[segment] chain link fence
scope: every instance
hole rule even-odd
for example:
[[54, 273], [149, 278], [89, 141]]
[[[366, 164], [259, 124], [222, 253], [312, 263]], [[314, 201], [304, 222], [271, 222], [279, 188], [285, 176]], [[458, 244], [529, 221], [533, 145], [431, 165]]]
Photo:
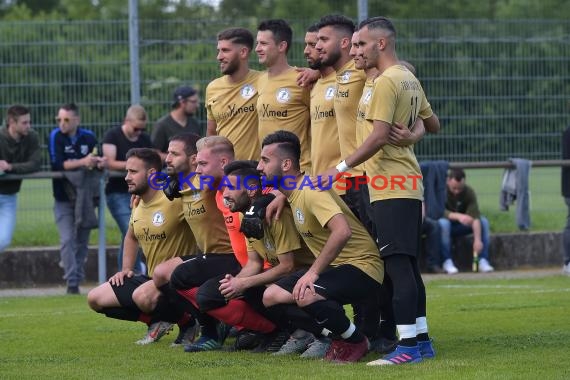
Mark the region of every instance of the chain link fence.
[[[427, 137], [416, 148], [419, 159], [441, 159], [451, 161], [491, 161], [519, 157], [535, 160], [560, 158], [560, 135], [570, 119], [570, 21], [523, 20], [519, 21], [459, 20], [395, 20], [398, 33], [397, 50], [400, 58], [412, 62], [442, 125], [442, 133]], [[106, 130], [121, 123], [130, 102], [130, 69], [128, 20], [109, 21], [0, 22], [0, 55], [0, 106], [4, 111], [10, 104], [21, 103], [31, 107], [33, 124], [45, 145], [50, 131], [56, 127], [54, 120], [59, 105], [72, 101], [79, 104], [83, 127], [93, 130], [100, 140]], [[180, 84], [191, 84], [203, 93], [208, 82], [220, 74], [216, 61], [216, 32], [231, 26], [242, 26], [254, 31], [259, 20], [252, 18], [241, 20], [139, 20], [140, 100], [153, 121], [168, 112], [173, 90]], [[19, 228], [35, 218], [39, 208], [51, 209], [52, 199], [45, 180], [29, 191], [40, 198], [26, 216], [26, 211], [20, 214]], [[306, 66], [302, 55], [304, 29], [317, 20], [290, 20], [294, 30], [294, 44], [290, 50], [291, 64]], [[205, 111], [201, 106], [198, 116], [205, 127]], [[252, 67], [259, 68], [254, 52], [251, 57]], [[48, 156], [45, 148], [44, 167], [48, 167]], [[558, 188], [547, 189], [557, 196]]]

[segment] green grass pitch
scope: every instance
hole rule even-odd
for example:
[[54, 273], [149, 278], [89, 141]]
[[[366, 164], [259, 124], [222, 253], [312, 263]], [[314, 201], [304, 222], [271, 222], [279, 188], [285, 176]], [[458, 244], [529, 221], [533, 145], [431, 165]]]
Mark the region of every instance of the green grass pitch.
[[175, 337], [176, 330], [157, 343], [147, 346], [138, 346], [133, 343], [146, 332], [144, 324], [109, 319], [88, 309], [85, 296], [65, 296], [0, 298], [0, 379], [269, 379], [451, 379], [570, 379], [568, 359], [570, 335], [570, 278], [561, 276], [502, 279], [482, 275], [466, 279], [460, 277], [433, 279], [427, 283], [428, 305], [428, 319], [438, 357], [419, 364], [400, 367], [367, 367], [364, 362], [378, 357], [370, 353], [363, 362], [349, 365], [336, 365], [320, 361], [305, 361], [296, 357], [275, 357], [265, 354], [218, 352], [190, 354], [169, 346]]

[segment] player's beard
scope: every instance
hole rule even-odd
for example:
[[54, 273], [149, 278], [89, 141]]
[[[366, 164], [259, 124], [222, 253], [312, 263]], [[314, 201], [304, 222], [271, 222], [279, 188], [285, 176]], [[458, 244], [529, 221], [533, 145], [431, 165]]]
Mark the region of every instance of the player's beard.
[[140, 184], [135, 186], [132, 190], [129, 190], [129, 193], [135, 195], [141, 196], [147, 192], [149, 188], [149, 187], [148, 183], [144, 182]]
[[239, 62], [236, 60], [234, 60], [227, 63], [225, 69], [221, 70], [222, 74], [227, 75], [231, 75], [238, 71], [239, 67]]
[[330, 51], [327, 59], [322, 59], [320, 60], [322, 65], [327, 66], [332, 66], [341, 58], [341, 54], [340, 50], [336, 50], [338, 51], [331, 52]]

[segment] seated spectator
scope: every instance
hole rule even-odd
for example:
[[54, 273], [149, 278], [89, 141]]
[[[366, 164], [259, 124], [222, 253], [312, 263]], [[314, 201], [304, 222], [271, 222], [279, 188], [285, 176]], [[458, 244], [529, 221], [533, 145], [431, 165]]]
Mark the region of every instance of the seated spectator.
[[443, 269], [449, 274], [454, 274], [459, 271], [453, 262], [451, 252], [451, 237], [473, 234], [473, 251], [478, 253], [479, 262], [478, 267], [479, 272], [490, 272], [495, 269], [489, 264], [489, 241], [490, 233], [488, 220], [480, 214], [475, 191], [465, 183], [465, 172], [461, 169], [450, 169], [447, 180], [447, 193], [446, 208], [444, 213], [444, 217], [438, 220], [441, 230], [441, 250], [443, 261]]

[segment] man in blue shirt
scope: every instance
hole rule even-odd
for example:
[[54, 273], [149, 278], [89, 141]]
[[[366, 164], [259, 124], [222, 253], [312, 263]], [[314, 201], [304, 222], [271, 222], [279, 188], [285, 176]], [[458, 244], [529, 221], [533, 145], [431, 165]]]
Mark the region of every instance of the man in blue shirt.
[[[79, 294], [79, 283], [85, 278], [84, 267], [87, 256], [90, 231], [94, 226], [87, 226], [83, 223], [78, 223], [76, 210], [77, 187], [73, 185], [67, 178], [56, 178], [52, 180], [53, 194], [55, 199], [54, 208], [54, 215], [60, 237], [61, 248], [60, 252], [61, 260], [60, 264], [64, 270], [64, 278], [67, 282], [67, 294]], [[106, 159], [98, 156], [94, 150], [97, 146], [98, 142], [93, 132], [79, 127], [80, 119], [78, 108], [74, 103], [60, 106], [56, 119], [59, 127], [51, 132], [49, 140], [49, 148], [51, 167], [53, 171], [73, 171], [80, 174], [82, 169], [103, 168], [106, 164]]]

